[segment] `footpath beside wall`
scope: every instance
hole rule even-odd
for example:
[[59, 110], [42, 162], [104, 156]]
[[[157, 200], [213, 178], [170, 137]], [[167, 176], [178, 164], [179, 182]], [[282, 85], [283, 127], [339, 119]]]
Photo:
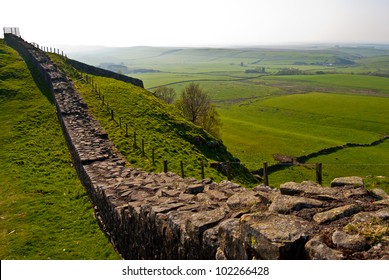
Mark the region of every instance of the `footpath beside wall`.
[[[101, 226], [123, 258], [128, 259], [389, 259], [389, 197], [381, 190], [366, 191], [360, 177], [334, 179], [332, 188], [326, 188], [312, 182], [286, 183], [278, 191], [262, 185], [248, 190], [228, 181], [217, 183], [208, 180], [184, 179], [173, 173], [150, 174], [139, 169], [127, 167], [125, 160], [116, 151], [103, 128], [88, 113], [88, 107], [75, 90], [73, 83], [53, 64], [45, 53], [12, 34], [5, 34], [6, 43], [15, 48], [38, 73], [52, 91], [61, 125], [80, 179], [95, 207], [95, 212]], [[374, 228], [376, 232], [367, 231]]]

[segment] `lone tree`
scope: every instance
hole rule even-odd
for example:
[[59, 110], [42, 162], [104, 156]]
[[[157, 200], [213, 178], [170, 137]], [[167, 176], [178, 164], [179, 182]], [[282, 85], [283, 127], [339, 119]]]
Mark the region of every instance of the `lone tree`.
[[169, 88], [164, 86], [160, 87], [158, 87], [153, 94], [153, 95], [169, 104], [172, 104], [175, 98], [176, 94], [175, 90], [173, 88]]
[[176, 104], [183, 114], [185, 118], [193, 123], [202, 127], [211, 134], [217, 137], [220, 137], [220, 129], [222, 125], [219, 115], [216, 110], [214, 106], [211, 104], [211, 100], [207, 92], [202, 89], [199, 84], [191, 83], [183, 89], [181, 97]]

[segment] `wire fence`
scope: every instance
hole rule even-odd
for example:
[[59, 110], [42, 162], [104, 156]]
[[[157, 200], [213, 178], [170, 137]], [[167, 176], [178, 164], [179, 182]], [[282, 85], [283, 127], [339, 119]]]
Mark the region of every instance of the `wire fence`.
[[4, 35], [7, 34], [12, 34], [16, 36], [21, 37], [19, 28], [17, 27], [4, 27], [3, 30]]

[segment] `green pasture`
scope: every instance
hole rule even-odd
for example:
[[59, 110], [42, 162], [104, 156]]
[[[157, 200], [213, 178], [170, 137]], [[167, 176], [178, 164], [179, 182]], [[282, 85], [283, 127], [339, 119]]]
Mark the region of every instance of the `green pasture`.
[[[356, 96], [320, 93], [286, 95], [253, 102], [244, 105], [236, 104], [218, 108], [224, 124], [222, 134], [223, 141], [235, 156], [239, 158], [251, 169], [256, 169], [264, 160], [274, 164], [273, 154], [281, 154], [291, 156], [298, 156], [305, 155], [324, 148], [342, 145], [346, 143], [370, 143], [387, 134], [389, 130], [388, 112], [385, 108], [389, 105], [389, 99], [369, 96]], [[367, 163], [374, 163], [376, 158], [372, 157]]]
[[302, 86], [313, 86], [317, 88], [322, 88], [338, 92], [349, 93], [382, 94], [389, 94], [389, 78], [363, 75], [337, 74], [328, 74], [326, 75], [307, 75], [285, 76], [269, 76], [261, 78], [266, 84], [277, 84], [277, 82], [284, 83], [285, 85], [290, 84], [302, 84]]
[[0, 40], [0, 166], [0, 259], [29, 259], [90, 259], [119, 259], [108, 239], [100, 229], [94, 217], [93, 208], [77, 176], [55, 112], [55, 106], [50, 102], [49, 93], [42, 88], [40, 83], [38, 88], [25, 63], [14, 50], [4, 45], [4, 40]]
[[[145, 49], [147, 55], [142, 56], [142, 48], [137, 48], [135, 54], [129, 49], [117, 53], [112, 49], [110, 54], [119, 59], [129, 58], [127, 66], [157, 69], [162, 72], [129, 75], [142, 79], [148, 89], [163, 85], [173, 87], [179, 95], [185, 85], [192, 81], [198, 82], [209, 93], [223, 120], [222, 139], [229, 151], [251, 170], [260, 168], [263, 162], [275, 163], [273, 154], [283, 154], [293, 156], [301, 156], [326, 148], [349, 143], [370, 143], [389, 133], [388, 108], [389, 79], [370, 75], [368, 73], [388, 73], [389, 67], [388, 59], [389, 53], [388, 48], [365, 46], [329, 46], [306, 46], [302, 48], [251, 48], [231, 49], [151, 48]], [[352, 164], [355, 160], [343, 151], [336, 162], [327, 166], [323, 164], [325, 183], [340, 175], [389, 175], [388, 170], [377, 158], [381, 154], [388, 154], [387, 146], [383, 144], [373, 148], [354, 148], [347, 151], [351, 154], [360, 154], [365, 151], [364, 164], [371, 167], [378, 162], [372, 170]], [[294, 166], [271, 174], [270, 178], [275, 186], [285, 181], [293, 180], [300, 181], [307, 178], [314, 179], [315, 172], [309, 166], [301, 167]], [[307, 75], [285, 76], [274, 75], [282, 68], [298, 68]], [[245, 70], [258, 68], [265, 67], [266, 74], [257, 73], [247, 74]], [[335, 65], [340, 61], [349, 61], [353, 63], [342, 65]], [[340, 158], [351, 164], [339, 166]], [[375, 148], [381, 151], [375, 154]]]

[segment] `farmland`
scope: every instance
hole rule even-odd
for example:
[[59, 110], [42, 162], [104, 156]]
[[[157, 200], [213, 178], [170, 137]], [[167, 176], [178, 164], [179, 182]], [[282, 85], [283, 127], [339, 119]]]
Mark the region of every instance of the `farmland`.
[[[166, 85], [173, 88], [179, 93], [188, 82], [193, 81], [200, 83], [211, 96], [223, 120], [222, 139], [229, 151], [251, 170], [260, 168], [263, 162], [276, 163], [272, 155], [279, 154], [298, 157], [326, 148], [351, 143], [368, 144], [389, 133], [388, 110], [389, 78], [383, 77], [389, 74], [389, 51], [387, 46], [305, 46], [305, 47], [221, 49], [161, 48], [142, 48], [104, 49], [86, 54], [76, 52], [71, 56], [95, 65], [104, 62], [124, 63], [128, 68], [143, 68], [156, 70], [160, 72], [130, 74], [143, 80], [147, 89], [152, 90], [157, 86]], [[354, 175], [367, 176], [388, 175], [388, 143], [384, 143], [374, 147], [351, 148], [332, 154], [310, 159], [308, 163], [323, 162], [324, 183], [328, 184], [334, 177]], [[283, 182], [291, 180], [301, 181], [307, 179], [314, 179], [314, 170], [308, 166], [293, 166], [276, 172], [270, 175], [270, 183], [276, 186]], [[298, 69], [300, 75], [278, 75], [281, 69]]]

